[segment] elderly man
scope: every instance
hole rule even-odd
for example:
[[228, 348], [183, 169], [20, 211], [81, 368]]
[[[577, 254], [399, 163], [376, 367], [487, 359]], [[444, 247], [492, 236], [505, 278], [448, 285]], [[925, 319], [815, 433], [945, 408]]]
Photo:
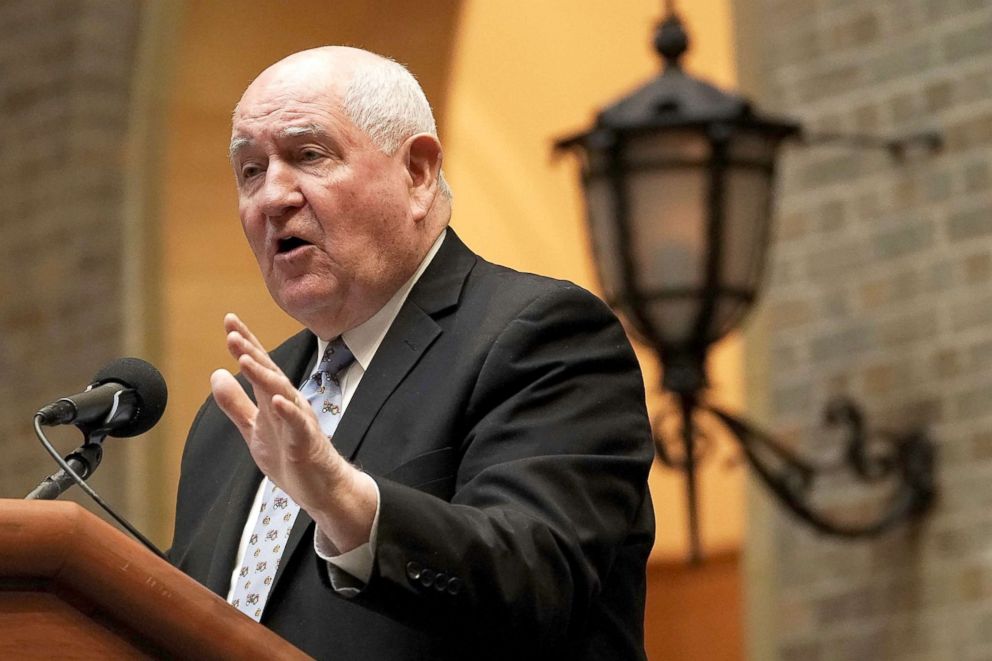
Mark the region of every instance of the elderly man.
[[224, 318], [228, 348], [240, 366], [239, 378], [219, 369], [211, 378], [212, 394], [194, 421], [183, 458], [172, 559], [180, 568], [315, 657], [338, 659], [431, 659], [510, 658], [641, 659], [645, 563], [653, 540], [653, 516], [645, 479], [652, 459], [640, 372], [621, 327], [601, 301], [574, 285], [498, 267], [474, 255], [448, 228], [452, 199], [441, 173], [442, 153], [427, 100], [409, 72], [390, 60], [353, 48], [323, 48], [294, 54], [266, 70], [247, 88], [234, 113], [231, 149], [242, 225], [271, 296], [306, 329], [269, 354], [234, 314]]

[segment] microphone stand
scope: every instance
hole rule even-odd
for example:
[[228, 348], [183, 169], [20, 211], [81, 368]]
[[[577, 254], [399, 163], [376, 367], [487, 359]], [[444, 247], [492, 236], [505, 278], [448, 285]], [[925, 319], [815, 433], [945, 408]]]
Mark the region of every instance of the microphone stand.
[[[88, 479], [100, 464], [103, 454], [102, 442], [107, 434], [95, 434], [86, 439], [84, 444], [63, 459], [75, 474], [82, 480]], [[73, 475], [64, 468], [60, 469], [46, 478], [33, 490], [25, 496], [25, 500], [52, 500], [56, 499], [76, 482]]]
[[[50, 443], [41, 427], [43, 417], [40, 411], [34, 417], [34, 428], [36, 435], [43, 446], [61, 468], [61, 469], [41, 482], [25, 499], [54, 499], [73, 483], [77, 485], [128, 532], [158, 557], [169, 562], [164, 553], [128, 521], [114, 511], [86, 482], [84, 478], [89, 477], [99, 464], [102, 457], [102, 443], [108, 434], [108, 430], [99, 427], [87, 429], [79, 426], [85, 440], [83, 445], [64, 459], [59, 454]], [[80, 466], [83, 470], [77, 471]]]

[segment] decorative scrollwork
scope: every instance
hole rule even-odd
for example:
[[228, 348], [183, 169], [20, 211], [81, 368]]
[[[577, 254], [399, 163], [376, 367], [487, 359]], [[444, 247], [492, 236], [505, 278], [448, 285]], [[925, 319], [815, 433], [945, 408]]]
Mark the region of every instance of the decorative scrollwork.
[[[688, 433], [698, 435], [694, 430], [698, 413], [703, 412], [716, 418], [737, 442], [746, 459], [765, 484], [791, 512], [820, 532], [837, 537], [856, 538], [877, 535], [928, 510], [935, 500], [934, 466], [935, 460], [934, 444], [922, 429], [900, 434], [886, 430], [871, 431], [860, 408], [852, 400], [841, 398], [829, 402], [823, 420], [826, 427], [842, 431], [843, 450], [838, 461], [821, 464], [801, 455], [750, 422], [702, 400], [694, 400], [682, 408], [682, 426], [687, 423], [693, 427]], [[854, 480], [865, 485], [876, 484], [887, 480], [894, 483], [885, 505], [869, 520], [854, 522], [841, 521], [819, 509], [812, 500], [818, 478], [842, 472], [851, 475]], [[672, 442], [671, 434], [656, 434], [669, 440], [657, 443], [661, 462], [685, 470], [693, 468], [696, 462], [675, 461], [669, 446]], [[695, 476], [686, 475], [691, 483]]]
[[[674, 404], [664, 407], [653, 419], [654, 440], [657, 457], [666, 467], [682, 471], [687, 469], [687, 463], [685, 436], [685, 421], [682, 413]], [[713, 444], [713, 436], [702, 424], [701, 420], [693, 419], [691, 432], [694, 436], [693, 449], [694, 463], [698, 464], [702, 460], [709, 454]]]

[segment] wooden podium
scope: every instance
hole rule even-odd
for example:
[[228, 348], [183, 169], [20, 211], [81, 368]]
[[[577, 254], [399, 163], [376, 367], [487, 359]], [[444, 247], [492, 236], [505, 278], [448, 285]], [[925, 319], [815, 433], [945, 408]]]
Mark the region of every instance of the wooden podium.
[[258, 624], [118, 530], [72, 502], [0, 500], [0, 659], [103, 658], [233, 659], [238, 658], [304, 659], [309, 657], [272, 632]]

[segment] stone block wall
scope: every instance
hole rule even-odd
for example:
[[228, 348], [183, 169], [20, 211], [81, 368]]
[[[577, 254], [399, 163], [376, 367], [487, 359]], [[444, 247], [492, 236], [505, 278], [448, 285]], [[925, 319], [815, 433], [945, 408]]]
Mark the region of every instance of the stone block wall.
[[[752, 347], [766, 355], [758, 394], [772, 429], [810, 453], [826, 458], [827, 439], [818, 431], [819, 415], [830, 396], [850, 394], [864, 404], [874, 426], [900, 429], [927, 425], [938, 446], [939, 503], [924, 523], [866, 542], [841, 542], [816, 535], [777, 509], [768, 528], [748, 534], [766, 536], [771, 557], [755, 560], [770, 571], [747, 579], [770, 626], [751, 632], [751, 647], [783, 661], [992, 659], [992, 1], [980, 0], [740, 0], [734, 5], [742, 27], [738, 57], [746, 81], [762, 107], [801, 119], [808, 131], [896, 135], [936, 128], [944, 134], [947, 148], [935, 157], [911, 153], [901, 166], [884, 154], [837, 147], [789, 148], [780, 177], [776, 234], [768, 282]], [[827, 504], [852, 514], [870, 505], [840, 483]]]
[[[56, 467], [34, 438], [31, 415], [45, 402], [82, 390], [101, 366], [124, 353], [123, 263], [125, 152], [141, 3], [110, 0], [7, 0], [0, 4], [0, 448], [0, 497], [21, 497]], [[95, 486], [111, 503], [121, 504], [125, 493], [121, 441], [111, 439]], [[64, 453], [79, 445], [80, 435], [72, 427], [52, 432], [52, 439]]]

